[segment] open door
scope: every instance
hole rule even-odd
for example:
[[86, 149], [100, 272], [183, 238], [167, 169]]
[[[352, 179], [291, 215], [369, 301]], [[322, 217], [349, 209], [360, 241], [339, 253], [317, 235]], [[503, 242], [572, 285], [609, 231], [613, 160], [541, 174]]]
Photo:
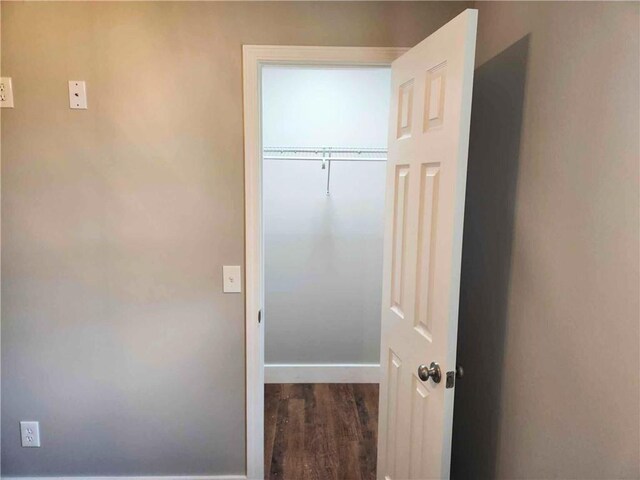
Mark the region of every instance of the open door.
[[382, 323], [380, 405], [378, 453], [378, 479], [440, 479], [449, 477], [453, 412], [461, 254], [477, 18], [477, 10], [467, 10], [392, 63], [392, 90], [386, 200]]

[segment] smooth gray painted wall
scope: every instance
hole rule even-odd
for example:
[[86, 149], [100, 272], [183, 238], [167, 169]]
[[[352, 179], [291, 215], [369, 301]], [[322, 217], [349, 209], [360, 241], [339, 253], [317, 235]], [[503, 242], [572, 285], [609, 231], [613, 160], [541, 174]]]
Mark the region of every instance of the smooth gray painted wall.
[[[222, 295], [221, 266], [227, 264], [243, 264], [244, 236], [241, 44], [413, 46], [469, 5], [460, 3], [346, 2], [2, 2], [2, 72], [14, 80], [16, 109], [2, 111], [2, 469], [4, 475], [169, 475], [242, 473], [244, 469], [244, 295]], [[18, 423], [22, 418], [41, 421], [43, 448], [26, 450], [19, 447]], [[87, 80], [89, 111], [68, 110], [67, 80]]]
[[464, 231], [458, 357], [467, 374], [456, 386], [452, 464], [453, 479], [588, 479], [639, 478], [640, 383], [639, 374], [639, 127], [639, 3], [478, 2], [479, 23]]

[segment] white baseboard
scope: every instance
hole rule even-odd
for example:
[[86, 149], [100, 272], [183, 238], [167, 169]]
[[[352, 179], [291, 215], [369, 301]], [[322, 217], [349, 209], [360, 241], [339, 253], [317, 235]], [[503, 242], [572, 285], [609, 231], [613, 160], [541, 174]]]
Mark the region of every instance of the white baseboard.
[[2, 476], [2, 480], [245, 480], [248, 478], [244, 475], [213, 475], [211, 476], [58, 476], [54, 477], [50, 476], [26, 477], [20, 477]]
[[380, 368], [379, 364], [265, 364], [264, 369], [264, 373], [265, 383], [379, 383], [380, 372]]

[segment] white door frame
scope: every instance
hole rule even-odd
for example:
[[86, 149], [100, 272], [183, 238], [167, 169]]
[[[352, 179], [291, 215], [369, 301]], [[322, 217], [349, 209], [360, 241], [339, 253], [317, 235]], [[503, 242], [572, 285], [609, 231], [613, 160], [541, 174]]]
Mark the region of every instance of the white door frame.
[[245, 164], [245, 296], [246, 300], [245, 321], [246, 375], [246, 459], [247, 479], [264, 479], [264, 376], [263, 323], [258, 323], [258, 312], [264, 306], [263, 275], [263, 254], [262, 207], [261, 203], [262, 183], [261, 161], [262, 155], [261, 96], [261, 66], [268, 64], [282, 65], [335, 66], [390, 66], [393, 61], [408, 50], [408, 48], [362, 47], [273, 46], [261, 45], [243, 45], [243, 54], [244, 146]]

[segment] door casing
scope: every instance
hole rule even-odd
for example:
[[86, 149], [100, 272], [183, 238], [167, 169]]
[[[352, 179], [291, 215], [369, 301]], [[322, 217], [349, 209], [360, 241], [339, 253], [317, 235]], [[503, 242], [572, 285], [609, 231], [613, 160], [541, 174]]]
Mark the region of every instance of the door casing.
[[247, 479], [264, 479], [264, 322], [258, 322], [259, 311], [264, 307], [264, 289], [262, 203], [262, 179], [261, 70], [263, 65], [330, 66], [351, 66], [356, 67], [379, 66], [390, 66], [393, 61], [406, 52], [409, 48], [363, 47], [272, 46], [268, 45], [243, 45], [243, 99], [244, 121], [245, 219], [245, 353], [246, 395], [246, 461]]

